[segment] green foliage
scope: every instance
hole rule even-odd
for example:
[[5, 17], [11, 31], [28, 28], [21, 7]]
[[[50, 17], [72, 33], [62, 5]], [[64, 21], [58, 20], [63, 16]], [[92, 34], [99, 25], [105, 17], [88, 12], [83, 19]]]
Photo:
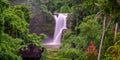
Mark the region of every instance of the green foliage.
[[47, 49], [46, 48], [42, 54], [41, 59], [42, 60], [46, 60], [48, 55]]
[[65, 0], [49, 0], [47, 4], [46, 5], [49, 11], [53, 12], [52, 13], [56, 12], [63, 13], [71, 13], [72, 11], [72, 1], [68, 0], [63, 1]]
[[85, 43], [82, 37], [81, 37], [74, 35], [70, 34], [66, 34], [65, 36], [64, 34], [64, 39], [62, 40], [64, 40], [61, 47], [60, 52], [59, 50], [58, 54], [60, 57], [61, 58], [65, 58], [69, 60], [72, 59], [79, 60], [83, 60], [84, 58], [84, 56], [83, 47]]
[[59, 54], [60, 56], [61, 54], [62, 58], [66, 58], [70, 60], [70, 59], [81, 60], [83, 60], [81, 59], [85, 57], [81, 55], [83, 55], [83, 52], [84, 51], [80, 50], [73, 48], [67, 48], [62, 50], [61, 50]]
[[60, 9], [60, 11], [61, 13], [72, 12], [72, 9], [69, 9], [72, 7], [66, 6], [62, 6]]
[[2, 13], [5, 9], [9, 7], [9, 1], [7, 0], [1, 0], [0, 3], [0, 13]]
[[[28, 28], [27, 30], [28, 26], [28, 23], [26, 23], [25, 19], [22, 17], [23, 18], [19, 17], [20, 16], [15, 13], [19, 12], [17, 13], [21, 12], [21, 16], [25, 16], [24, 15], [23, 12], [19, 10], [17, 10], [17, 11], [12, 8], [10, 8], [6, 10], [3, 12], [3, 14], [4, 18], [3, 16], [5, 28], [5, 32], [11, 35], [11, 34], [16, 34], [17, 36], [17, 32], [19, 34], [22, 33], [20, 34], [24, 33], [24, 34], [28, 33]], [[14, 31], [12, 32], [9, 31]], [[14, 35], [12, 36], [15, 37]], [[16, 31], [20, 31], [18, 32]], [[9, 13], [9, 14], [8, 15], [8, 13]]]
[[[20, 10], [20, 11], [15, 11], [17, 12], [16, 13], [19, 17], [23, 18], [29, 23], [30, 23], [31, 15], [32, 17], [30, 10], [29, 12], [30, 8], [30, 7], [25, 4], [20, 4], [22, 5], [18, 5], [14, 6], [15, 10]], [[19, 15], [22, 13], [20, 12], [21, 11], [22, 11], [24, 15]]]
[[8, 0], [0, 0], [0, 36], [2, 34], [3, 30], [4, 20], [1, 18], [3, 17], [2, 14], [5, 9], [9, 7], [9, 5]]
[[112, 19], [118, 21], [119, 20], [120, 10], [119, 6], [120, 8], [120, 6], [118, 2], [116, 1], [118, 0], [98, 0], [98, 4], [97, 2], [96, 4], [103, 13], [104, 14], [108, 14], [112, 15]]
[[78, 32], [75, 34], [77, 34], [81, 33], [77, 31], [80, 30], [74, 27], [78, 27], [83, 20], [84, 17], [85, 19], [85, 17], [90, 15], [93, 14], [97, 13], [99, 10], [95, 4], [97, 0], [78, 0], [80, 1], [76, 0], [71, 1], [72, 3], [72, 7], [73, 11], [72, 9], [73, 13], [72, 11], [73, 18], [71, 23], [72, 25], [72, 29], [70, 29], [74, 32]]
[[3, 60], [22, 60], [20, 56], [18, 54], [20, 53], [18, 53], [20, 48], [24, 47], [26, 45], [22, 45], [20, 44], [24, 41], [20, 39], [17, 39], [19, 38], [14, 39], [10, 36], [8, 34], [4, 34], [0, 37], [2, 37], [0, 44], [0, 58]]
[[36, 43], [34, 44], [38, 47], [42, 46], [40, 47], [43, 47], [41, 43], [42, 40], [48, 37], [44, 34], [40, 34], [38, 37], [36, 34], [29, 34], [27, 38], [29, 43], [30, 42]]
[[116, 1], [117, 0], [98, 0], [98, 4], [96, 4], [100, 9], [102, 11], [105, 13], [106, 13], [110, 14], [119, 10], [119, 6]]
[[112, 46], [108, 47], [107, 52], [107, 54], [106, 59], [113, 60], [119, 60], [120, 58], [120, 40], [118, 41]]
[[84, 46], [85, 43], [84, 38], [79, 36], [73, 35], [70, 34], [70, 36], [66, 38], [64, 38], [65, 40], [62, 45], [64, 49], [65, 48], [78, 48], [79, 50], [79, 48]]
[[[95, 15], [90, 15], [92, 16], [86, 16], [88, 17], [84, 18], [84, 21], [79, 25], [80, 26], [76, 28], [79, 29], [81, 33], [79, 35], [85, 38], [86, 39], [84, 39], [87, 44], [88, 42], [88, 46], [90, 41], [95, 41], [95, 44], [98, 44], [100, 40], [101, 36], [101, 26], [98, 22], [97, 20], [95, 23], [94, 16]], [[97, 47], [98, 47], [98, 46], [97, 45]]]
[[92, 41], [91, 40], [90, 46], [86, 49], [85, 54], [86, 58], [85, 56], [85, 60], [97, 60], [98, 51], [97, 51], [96, 47]]
[[84, 15], [84, 13], [88, 15], [89, 14], [93, 14], [97, 12], [97, 8], [95, 4], [97, 1], [98, 0], [85, 0], [81, 2], [81, 4], [77, 2], [76, 3], [80, 4], [78, 6], [74, 6], [75, 11], [77, 11], [82, 12], [82, 10]]
[[103, 49], [105, 50], [103, 52], [105, 53], [106, 52], [105, 49], [106, 51], [108, 47], [113, 45], [114, 44], [113, 39], [114, 41], [114, 32], [113, 28], [108, 29], [108, 32], [106, 32], [106, 35], [105, 40], [103, 45], [104, 45]]
[[42, 45], [40, 41], [45, 38], [46, 38], [46, 35], [44, 34], [40, 34], [42, 35], [38, 36], [34, 34], [29, 34], [29, 24], [31, 16], [29, 9], [29, 7], [27, 5], [23, 4], [21, 5], [9, 6], [9, 4], [8, 0], [0, 0], [0, 14], [1, 12], [0, 17], [0, 38], [1, 36], [0, 41], [0, 59], [7, 60], [22, 60], [20, 55], [19, 53], [19, 49], [26, 47], [28, 47], [26, 46], [30, 44], [28, 43], [32, 43], [31, 42], [35, 44], [39, 47]]

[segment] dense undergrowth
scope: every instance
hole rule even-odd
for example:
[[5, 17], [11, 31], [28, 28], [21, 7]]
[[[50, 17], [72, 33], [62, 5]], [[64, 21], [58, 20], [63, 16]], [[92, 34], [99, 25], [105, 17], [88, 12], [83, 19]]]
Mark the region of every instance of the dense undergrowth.
[[[54, 54], [49, 55], [49, 58], [56, 58], [56, 60], [120, 60], [120, 37], [120, 33], [119, 29], [120, 25], [119, 23], [120, 21], [119, 17], [120, 13], [120, 5], [119, 0], [44, 0], [46, 1], [40, 0], [41, 4], [43, 4], [45, 8], [44, 11], [49, 13], [51, 14], [55, 12], [66, 13], [70, 13], [67, 18], [69, 31], [65, 33], [64, 34], [63, 36], [61, 48], [60, 47], [59, 51]], [[37, 36], [34, 34], [29, 34], [29, 29], [28, 29], [31, 16], [32, 16], [29, 10], [29, 7], [24, 4], [20, 5], [11, 6], [8, 0], [0, 0], [0, 58], [2, 58], [4, 60], [20, 60], [21, 58], [20, 54], [18, 53], [19, 49], [27, 45], [31, 42], [33, 42], [38, 46], [42, 46], [42, 45], [40, 41], [41, 40], [46, 36], [44, 34]], [[41, 60], [45, 60], [47, 57], [46, 58], [47, 54], [47, 53], [44, 54], [44, 58]]]

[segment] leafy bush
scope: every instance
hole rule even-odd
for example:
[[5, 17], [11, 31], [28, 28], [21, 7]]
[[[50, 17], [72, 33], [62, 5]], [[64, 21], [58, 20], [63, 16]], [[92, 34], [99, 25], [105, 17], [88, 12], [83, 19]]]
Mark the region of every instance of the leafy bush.
[[16, 38], [17, 39], [14, 39], [10, 36], [8, 34], [4, 34], [0, 37], [2, 37], [0, 43], [0, 58], [3, 60], [22, 60], [21, 57], [18, 52], [20, 51], [18, 50], [26, 45], [22, 45], [20, 44], [24, 42], [24, 41], [20, 39]]
[[[88, 17], [84, 18], [83, 22], [77, 27], [76, 28], [80, 30], [81, 33], [79, 34], [82, 38], [83, 36], [86, 43], [86, 47], [87, 46], [91, 43], [89, 43], [91, 40], [95, 42], [95, 44], [98, 44], [100, 42], [101, 34], [101, 30], [102, 32], [101, 27], [101, 26], [98, 19], [96, 22], [94, 19], [95, 16], [93, 15], [89, 16], [86, 16]], [[98, 45], [97, 46], [98, 48]]]
[[85, 60], [97, 60], [98, 52], [96, 48], [96, 47], [92, 41], [91, 40], [90, 46], [86, 49], [85, 54], [86, 58], [85, 56]]
[[119, 60], [120, 58], [120, 40], [118, 41], [112, 46], [108, 47], [106, 57], [106, 59], [111, 60]]

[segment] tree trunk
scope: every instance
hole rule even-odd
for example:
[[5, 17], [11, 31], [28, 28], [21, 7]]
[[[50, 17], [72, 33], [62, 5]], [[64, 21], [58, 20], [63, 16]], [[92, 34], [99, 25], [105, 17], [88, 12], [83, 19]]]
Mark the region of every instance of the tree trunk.
[[117, 33], [118, 27], [118, 21], [115, 25], [114, 37], [114, 42], [116, 42]]
[[117, 3], [120, 7], [120, 0], [116, 0]]
[[70, 60], [74, 60], [74, 58], [73, 58]]
[[102, 30], [102, 36], [99, 49], [98, 58], [97, 60], [100, 60], [101, 50], [104, 38], [105, 32], [105, 26], [106, 20], [106, 16], [104, 16], [104, 18]]

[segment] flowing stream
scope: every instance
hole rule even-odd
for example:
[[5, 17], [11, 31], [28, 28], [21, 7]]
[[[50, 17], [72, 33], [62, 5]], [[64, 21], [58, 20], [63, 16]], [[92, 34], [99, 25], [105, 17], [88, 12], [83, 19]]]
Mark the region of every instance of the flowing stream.
[[54, 34], [53, 41], [46, 43], [44, 44], [47, 45], [60, 45], [61, 44], [61, 40], [62, 32], [64, 29], [67, 29], [67, 22], [66, 24], [67, 21], [66, 16], [67, 18], [67, 14], [65, 13], [59, 13], [57, 17], [57, 15], [54, 15], [55, 23], [55, 27]]

